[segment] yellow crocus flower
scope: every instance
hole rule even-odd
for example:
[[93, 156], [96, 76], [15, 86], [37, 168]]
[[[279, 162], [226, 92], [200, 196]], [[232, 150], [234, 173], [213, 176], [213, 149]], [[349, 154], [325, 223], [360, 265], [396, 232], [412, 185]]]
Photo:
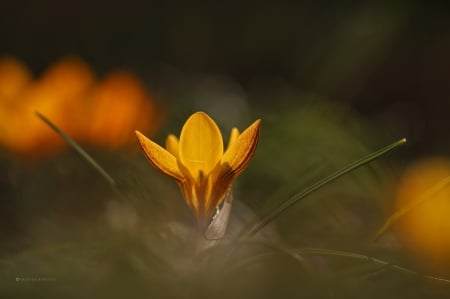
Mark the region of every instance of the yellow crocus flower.
[[205, 112], [196, 112], [188, 118], [183, 127], [179, 139], [173, 135], [169, 135], [166, 140], [166, 150], [136, 130], [136, 134], [140, 144], [149, 162], [156, 168], [177, 181], [188, 205], [194, 212], [200, 229], [205, 233], [217, 207], [221, 204], [235, 179], [248, 165], [255, 151], [258, 140], [261, 121], [258, 119], [240, 134], [236, 128], [232, 129], [227, 148], [224, 152], [222, 135], [216, 123]]

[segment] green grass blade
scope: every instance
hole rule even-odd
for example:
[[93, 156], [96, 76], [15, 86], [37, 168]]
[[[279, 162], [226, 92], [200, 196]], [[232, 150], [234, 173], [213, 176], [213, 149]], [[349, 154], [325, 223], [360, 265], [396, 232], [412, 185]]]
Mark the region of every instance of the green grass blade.
[[431, 187], [415, 200], [414, 200], [406, 206], [392, 214], [386, 221], [383, 225], [377, 232], [374, 237], [374, 241], [378, 240], [393, 224], [395, 222], [407, 213], [429, 199], [434, 195], [439, 192], [450, 184], [450, 177], [446, 177]]
[[70, 137], [62, 130], [42, 114], [39, 111], [35, 110], [35, 114], [46, 124], [51, 128], [62, 138], [79, 154], [109, 183], [113, 187], [117, 186], [115, 180], [107, 173], [105, 169], [100, 166], [87, 152]]
[[287, 256], [291, 258], [293, 262], [297, 263], [299, 266], [304, 267], [304, 257], [295, 250], [282, 246], [272, 242], [256, 241], [245, 241], [247, 240], [238, 242], [232, 250], [236, 249], [236, 246], [243, 247], [252, 247], [250, 246], [266, 248], [267, 250], [263, 252], [258, 254], [252, 255], [250, 257], [244, 258], [233, 259], [226, 262], [226, 266], [224, 266], [225, 271], [229, 274], [235, 272], [240, 272], [244, 268], [258, 263], [267, 258], [279, 255]]
[[254, 241], [244, 240], [239, 242], [235, 245], [240, 247], [247, 246], [259, 246], [270, 249], [258, 255], [255, 255], [245, 259], [238, 259], [237, 262], [226, 264], [230, 272], [239, 271], [243, 268], [257, 263], [266, 258], [276, 255], [286, 255], [293, 259], [293, 261], [304, 267], [304, 256], [331, 256], [344, 258], [362, 261], [380, 265], [382, 268], [405, 274], [412, 276], [420, 277], [424, 279], [441, 283], [450, 284], [450, 280], [449, 279], [431, 275], [427, 275], [393, 263], [374, 257], [362, 254], [351, 252], [320, 248], [288, 248], [275, 243], [262, 241]]
[[349, 252], [335, 250], [316, 248], [303, 248], [297, 250], [297, 253], [304, 256], [304, 255], [331, 256], [335, 256], [353, 259], [375, 263], [392, 270], [415, 276], [421, 277], [428, 280], [431, 280], [443, 283], [450, 284], [450, 280], [445, 278], [437, 277], [438, 276], [425, 275], [407, 268], [373, 257], [361, 254]]
[[270, 213], [248, 231], [248, 235], [252, 236], [263, 228], [277, 217], [284, 211], [289, 208], [302, 199], [324, 186], [346, 174], [364, 165], [369, 163], [393, 150], [402, 144], [406, 143], [406, 139], [403, 138], [379, 150], [359, 159], [340, 169], [331, 174], [315, 183], [304, 190], [296, 194], [289, 199], [284, 203]]

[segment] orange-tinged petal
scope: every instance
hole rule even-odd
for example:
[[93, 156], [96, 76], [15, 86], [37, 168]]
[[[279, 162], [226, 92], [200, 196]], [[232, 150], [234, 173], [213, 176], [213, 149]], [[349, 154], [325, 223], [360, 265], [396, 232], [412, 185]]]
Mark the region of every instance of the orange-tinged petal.
[[214, 121], [206, 114], [202, 112], [198, 112], [191, 115], [184, 125], [180, 137], [179, 148], [180, 162], [190, 171], [191, 175], [195, 178], [208, 175], [211, 170], [215, 167], [220, 160], [223, 154], [223, 143], [222, 136], [218, 127]]
[[231, 188], [233, 181], [249, 163], [255, 151], [258, 140], [261, 120], [257, 120], [245, 130], [241, 135], [235, 127], [231, 130], [228, 147], [224, 155], [222, 135], [215, 122], [206, 114], [202, 112], [196, 112], [188, 119], [183, 127], [179, 141], [174, 135], [169, 135], [166, 140], [166, 150], [136, 131], [137, 136], [146, 155], [151, 164], [166, 174], [177, 179], [187, 204], [195, 213], [200, 231], [206, 232], [217, 207], [224, 199]]
[[165, 174], [177, 180], [178, 181], [182, 181], [184, 178], [179, 168], [177, 163], [177, 159], [169, 152], [157, 144], [146, 137], [141, 133], [139, 131], [135, 131], [136, 135], [141, 146], [147, 158], [151, 164]]
[[166, 138], [165, 148], [170, 152], [170, 153], [178, 159], [179, 159], [179, 143], [178, 139], [175, 135], [171, 134]]
[[260, 128], [261, 120], [258, 119], [251, 125], [241, 134], [237, 138], [229, 147], [223, 156], [222, 161], [222, 165], [229, 167], [229, 171], [233, 172], [233, 177], [235, 177], [243, 171], [250, 161], [255, 151], [256, 147], [259, 137], [259, 132]]
[[179, 183], [180, 188], [182, 192], [184, 198], [188, 206], [197, 214], [200, 206], [200, 204], [197, 197], [196, 196], [194, 188], [194, 185], [191, 180], [187, 179]]
[[207, 220], [211, 218], [216, 207], [223, 201], [235, 178], [243, 171], [250, 161], [255, 151], [259, 136], [260, 120], [257, 120], [241, 134], [238, 136], [238, 130], [234, 129], [231, 134], [228, 148], [223, 157], [221, 163], [216, 166], [209, 176], [209, 182], [210, 188], [203, 200], [204, 210], [203, 218]]
[[232, 128], [228, 142], [227, 151], [229, 147], [230, 149], [231, 144], [232, 144], [236, 141], [240, 134], [239, 130], [236, 128]]

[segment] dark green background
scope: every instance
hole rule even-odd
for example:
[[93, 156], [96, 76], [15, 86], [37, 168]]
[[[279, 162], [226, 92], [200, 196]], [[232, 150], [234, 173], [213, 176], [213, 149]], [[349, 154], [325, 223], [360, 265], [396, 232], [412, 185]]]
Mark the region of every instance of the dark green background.
[[[66, 55], [77, 55], [84, 58], [100, 78], [117, 67], [128, 69], [137, 74], [155, 97], [168, 107], [168, 119], [155, 139], [161, 143], [169, 132], [178, 133], [187, 117], [196, 110], [205, 110], [219, 123], [226, 140], [231, 125], [243, 129], [257, 118], [262, 118], [261, 139], [254, 159], [235, 184], [235, 203], [229, 234], [235, 234], [257, 217], [264, 215], [296, 193], [339, 168], [393, 141], [406, 136], [408, 144], [377, 162], [356, 171], [322, 189], [282, 214], [256, 240], [258, 246], [250, 245], [229, 258], [234, 245], [227, 243], [199, 256], [194, 254], [196, 238], [194, 219], [173, 182], [151, 168], [140, 153], [87, 149], [119, 182], [120, 196], [82, 159], [69, 149], [32, 167], [2, 151], [0, 159], [0, 293], [13, 297], [113, 298], [117, 297], [238, 298], [448, 298], [450, 287], [381, 267], [375, 263], [335, 257], [308, 257], [300, 263], [284, 252], [266, 248], [265, 241], [284, 249], [314, 247], [349, 251], [372, 256], [428, 274], [448, 276], [448, 270], [437, 273], [412, 258], [392, 230], [380, 242], [372, 242], [371, 237], [392, 211], [393, 194], [402, 169], [418, 157], [449, 154], [450, 68], [450, 8], [430, 1], [162, 1], [41, 1], [0, 1], [0, 54], [13, 55], [24, 61], [38, 77], [48, 66]], [[112, 206], [118, 208], [112, 215], [118, 219], [139, 219], [138, 224], [116, 228], [106, 218]], [[56, 283], [15, 283], [16, 276], [56, 278]]]

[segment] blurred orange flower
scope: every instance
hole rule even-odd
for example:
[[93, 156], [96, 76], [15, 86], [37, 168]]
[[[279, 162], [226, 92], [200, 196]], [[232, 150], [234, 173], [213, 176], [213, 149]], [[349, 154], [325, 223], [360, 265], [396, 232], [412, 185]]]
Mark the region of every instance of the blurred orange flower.
[[11, 152], [30, 160], [35, 160], [41, 157], [54, 153], [66, 146], [63, 140], [45, 124], [35, 116], [34, 110], [37, 110], [47, 117], [76, 141], [105, 148], [116, 149], [130, 143], [130, 139], [135, 129], [139, 129], [153, 135], [159, 125], [159, 119], [156, 114], [154, 102], [137, 78], [131, 74], [123, 72], [114, 72], [101, 82], [97, 82], [91, 68], [81, 59], [73, 57], [67, 57], [57, 62], [48, 68], [39, 79], [33, 81], [30, 73], [24, 65], [14, 58], [8, 58], [0, 59], [0, 141], [1, 145]]
[[[14, 131], [18, 124], [26, 121], [20, 116], [21, 105], [17, 98], [22, 95], [26, 89], [32, 82], [32, 76], [30, 72], [24, 64], [18, 60], [12, 57], [4, 57], [0, 59], [0, 115], [1, 119], [0, 126], [0, 143], [10, 149], [22, 148], [22, 145], [18, 145], [13, 141], [14, 137], [13, 131]], [[16, 115], [21, 117], [12, 117], [12, 115]]]
[[415, 163], [405, 171], [399, 184], [397, 189], [395, 207], [397, 211], [406, 207], [410, 207], [407, 213], [399, 218], [395, 226], [396, 230], [406, 247], [426, 266], [435, 271], [448, 271], [450, 265], [450, 185], [445, 180], [450, 178], [450, 160], [443, 158], [434, 158]]
[[32, 76], [26, 66], [18, 60], [12, 57], [4, 57], [0, 59], [0, 100], [3, 104], [6, 101], [10, 101], [20, 94], [32, 80]]
[[89, 98], [86, 111], [83, 115], [88, 118], [85, 121], [87, 127], [84, 133], [84, 137], [91, 143], [111, 148], [117, 148], [129, 143], [134, 136], [133, 133], [135, 129], [144, 130], [149, 134], [153, 136], [155, 132], [151, 130], [152, 122], [158, 122], [155, 107], [144, 87], [140, 84], [138, 79], [133, 74], [123, 71], [117, 71], [112, 73], [99, 83], [95, 87]]

